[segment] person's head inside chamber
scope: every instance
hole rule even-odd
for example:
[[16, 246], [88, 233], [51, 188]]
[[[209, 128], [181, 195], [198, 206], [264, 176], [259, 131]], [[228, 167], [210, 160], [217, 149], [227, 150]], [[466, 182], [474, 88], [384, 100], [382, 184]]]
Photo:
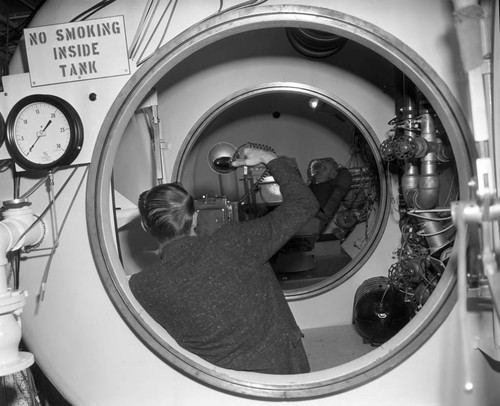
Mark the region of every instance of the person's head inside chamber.
[[187, 191], [178, 183], [169, 183], [156, 186], [140, 194], [138, 204], [141, 219], [144, 229], [152, 234], [161, 244], [194, 233], [194, 225], [195, 212], [193, 199]]
[[329, 157], [316, 160], [312, 161], [309, 175], [312, 183], [319, 183], [326, 182], [331, 179], [335, 179], [338, 173], [339, 165], [333, 158]]

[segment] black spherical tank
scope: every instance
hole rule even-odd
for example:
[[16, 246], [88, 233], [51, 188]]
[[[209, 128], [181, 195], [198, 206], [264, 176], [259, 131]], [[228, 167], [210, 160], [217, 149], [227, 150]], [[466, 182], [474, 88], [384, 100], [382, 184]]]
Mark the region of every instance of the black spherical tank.
[[389, 279], [385, 277], [381, 276], [368, 279], [363, 282], [357, 290], [355, 295], [353, 315], [353, 322], [358, 333], [368, 342], [375, 346], [382, 344], [392, 337], [406, 325], [411, 318], [413, 313], [412, 308], [409, 302], [405, 301], [405, 295], [389, 284]]

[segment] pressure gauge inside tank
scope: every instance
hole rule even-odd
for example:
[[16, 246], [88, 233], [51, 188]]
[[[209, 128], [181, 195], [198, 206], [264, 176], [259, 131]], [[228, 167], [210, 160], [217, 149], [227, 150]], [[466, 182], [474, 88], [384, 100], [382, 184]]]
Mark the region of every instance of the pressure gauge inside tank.
[[7, 136], [6, 141], [7, 149], [16, 163], [21, 167], [28, 170], [49, 170], [57, 167], [71, 164], [79, 154], [83, 143], [83, 125], [77, 112], [68, 102], [56, 96], [50, 95], [31, 95], [19, 101], [12, 109], [7, 118], [6, 125]]

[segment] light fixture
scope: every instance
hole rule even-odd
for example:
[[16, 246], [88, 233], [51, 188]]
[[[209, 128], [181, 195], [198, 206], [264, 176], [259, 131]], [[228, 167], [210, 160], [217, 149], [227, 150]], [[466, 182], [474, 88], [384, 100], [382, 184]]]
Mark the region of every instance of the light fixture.
[[315, 96], [314, 98], [310, 98], [308, 102], [308, 106], [313, 110], [316, 111], [322, 102], [317, 98]]
[[328, 104], [322, 100], [316, 97], [313, 97], [308, 100], [308, 104], [309, 108], [313, 110], [315, 112], [332, 112], [332, 106]]
[[235, 146], [227, 142], [221, 142], [216, 144], [209, 150], [208, 155], [208, 163], [212, 170], [219, 174], [226, 174], [232, 172], [237, 168], [231, 166], [231, 162], [233, 161], [235, 152], [237, 150]]

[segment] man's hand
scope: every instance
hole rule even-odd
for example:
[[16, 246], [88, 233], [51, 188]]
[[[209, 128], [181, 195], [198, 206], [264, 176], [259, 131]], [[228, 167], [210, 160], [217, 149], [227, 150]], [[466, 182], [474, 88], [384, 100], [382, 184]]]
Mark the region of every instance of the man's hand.
[[253, 166], [261, 164], [265, 164], [278, 157], [274, 153], [269, 151], [265, 151], [261, 149], [249, 148], [244, 148], [242, 154], [243, 158], [236, 159], [230, 164], [234, 167], [245, 166]]

